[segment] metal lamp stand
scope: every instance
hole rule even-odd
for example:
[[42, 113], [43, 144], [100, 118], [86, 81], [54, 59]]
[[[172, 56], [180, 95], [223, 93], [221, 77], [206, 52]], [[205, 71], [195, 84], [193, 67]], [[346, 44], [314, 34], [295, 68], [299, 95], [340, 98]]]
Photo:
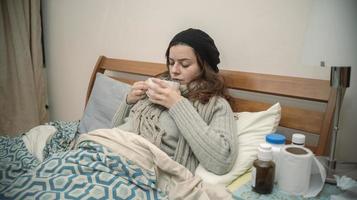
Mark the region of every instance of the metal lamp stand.
[[335, 152], [337, 137], [339, 129], [340, 113], [342, 103], [346, 88], [348, 88], [350, 83], [350, 76], [351, 68], [350, 66], [346, 67], [335, 67], [331, 67], [330, 86], [336, 90], [336, 103], [333, 121], [333, 126], [330, 151], [329, 157], [319, 157], [319, 159], [325, 167], [327, 173], [326, 182], [329, 183], [335, 184], [336, 181], [333, 175], [346, 175], [352, 178], [357, 179], [357, 163], [353, 162], [349, 162], [337, 161], [335, 158]]

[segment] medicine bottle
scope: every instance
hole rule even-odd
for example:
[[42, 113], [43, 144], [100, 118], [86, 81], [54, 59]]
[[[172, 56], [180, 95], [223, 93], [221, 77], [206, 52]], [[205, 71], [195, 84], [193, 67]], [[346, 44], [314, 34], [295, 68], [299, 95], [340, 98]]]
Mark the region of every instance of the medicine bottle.
[[252, 181], [252, 187], [253, 191], [254, 191], [261, 194], [268, 194], [272, 192], [274, 181], [275, 169], [275, 165], [273, 161], [272, 160], [272, 148], [270, 144], [264, 143], [265, 144], [260, 144], [258, 151], [258, 159], [253, 162]]
[[277, 133], [273, 133], [275, 134], [268, 134], [266, 137], [266, 142], [270, 144], [272, 147], [272, 154], [273, 160], [275, 164], [275, 177], [274, 182], [277, 182], [279, 174], [280, 169], [279, 164], [279, 159], [281, 148], [284, 147], [286, 141], [286, 137], [284, 135]]
[[292, 136], [292, 143], [293, 145], [304, 146], [305, 144], [305, 135], [297, 133], [294, 133]]

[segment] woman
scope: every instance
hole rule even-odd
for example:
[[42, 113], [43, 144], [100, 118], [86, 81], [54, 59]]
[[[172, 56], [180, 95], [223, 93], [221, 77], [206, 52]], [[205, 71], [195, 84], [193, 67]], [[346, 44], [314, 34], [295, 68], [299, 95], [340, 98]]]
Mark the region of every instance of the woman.
[[188, 29], [177, 34], [171, 41], [166, 52], [166, 62], [168, 69], [168, 79], [180, 82], [180, 88], [170, 87], [164, 80], [152, 79], [153, 85], [145, 81], [135, 82], [125, 100], [119, 107], [113, 119], [113, 125], [122, 129], [137, 133], [152, 142], [171, 157], [194, 173], [199, 163], [207, 170], [219, 175], [224, 174], [230, 171], [237, 156], [236, 128], [232, 111], [228, 102], [223, 80], [218, 74], [219, 53], [212, 38], [203, 31], [196, 29]]

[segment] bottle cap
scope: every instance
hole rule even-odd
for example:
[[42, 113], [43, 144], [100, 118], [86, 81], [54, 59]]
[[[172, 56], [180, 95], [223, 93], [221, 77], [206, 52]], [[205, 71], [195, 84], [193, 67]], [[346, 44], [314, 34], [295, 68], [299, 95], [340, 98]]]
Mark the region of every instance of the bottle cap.
[[276, 133], [272, 134], [268, 134], [266, 137], [266, 141], [271, 144], [285, 144], [286, 137], [284, 135]]
[[262, 143], [262, 145], [261, 143], [258, 149], [258, 159], [264, 161], [268, 161], [272, 160], [272, 146], [270, 144], [266, 143]]
[[298, 145], [304, 145], [305, 141], [305, 135], [296, 133], [292, 135], [292, 143]]

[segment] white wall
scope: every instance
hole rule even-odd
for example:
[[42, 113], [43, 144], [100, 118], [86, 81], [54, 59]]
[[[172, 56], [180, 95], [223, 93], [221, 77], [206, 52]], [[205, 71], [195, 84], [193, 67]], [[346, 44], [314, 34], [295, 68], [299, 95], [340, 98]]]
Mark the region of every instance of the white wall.
[[[329, 79], [329, 68], [304, 63], [302, 59], [306, 34], [311, 19], [313, 0], [252, 0], [248, 1], [242, 0], [198, 0], [194, 1], [186, 0], [177, 1], [159, 0], [48, 0], [43, 2], [44, 30], [46, 64], [48, 68], [49, 94], [51, 120], [78, 120], [82, 115], [87, 87], [92, 70], [99, 55], [105, 55], [111, 57], [157, 62], [164, 62], [164, 53], [168, 43], [175, 33], [190, 27], [203, 29], [213, 37], [221, 53], [221, 68], [232, 69], [236, 70], [324, 79]], [[355, 133], [356, 125], [352, 120], [356, 117], [357, 109], [352, 102], [352, 98], [357, 98], [356, 90], [357, 84], [356, 75], [357, 69], [352, 69], [351, 89], [347, 90], [342, 112], [341, 135], [337, 152], [337, 157], [347, 160], [357, 160], [353, 152], [354, 146], [357, 141]], [[353, 25], [350, 41], [356, 45], [356, 25]], [[355, 68], [357, 63], [350, 63]]]

